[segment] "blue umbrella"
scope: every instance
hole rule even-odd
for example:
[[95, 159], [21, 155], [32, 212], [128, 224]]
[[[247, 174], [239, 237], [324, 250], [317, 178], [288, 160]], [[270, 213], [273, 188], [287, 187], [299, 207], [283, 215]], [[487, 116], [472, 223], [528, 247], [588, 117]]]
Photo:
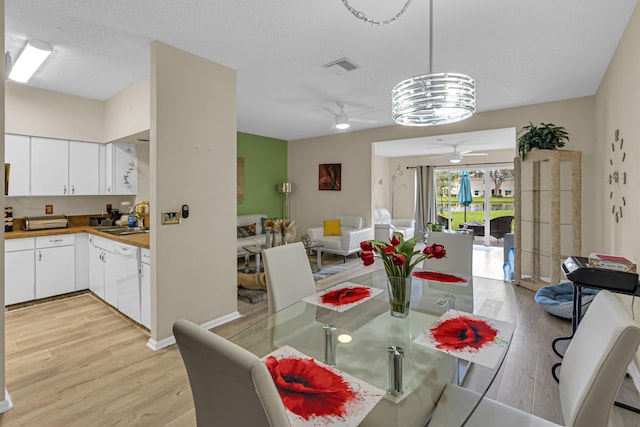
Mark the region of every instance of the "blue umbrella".
[[459, 203], [465, 207], [464, 212], [464, 221], [466, 224], [467, 218], [466, 219], [467, 208], [473, 201], [473, 197], [471, 189], [471, 185], [468, 171], [462, 171], [461, 176], [458, 194], [457, 197]]

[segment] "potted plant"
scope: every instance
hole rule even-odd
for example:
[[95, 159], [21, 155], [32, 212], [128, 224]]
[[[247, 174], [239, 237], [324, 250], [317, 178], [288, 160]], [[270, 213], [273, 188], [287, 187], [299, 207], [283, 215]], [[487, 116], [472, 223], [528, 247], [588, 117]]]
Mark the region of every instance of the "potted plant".
[[552, 149], [564, 147], [565, 143], [570, 139], [564, 127], [555, 125], [551, 123], [541, 123], [537, 126], [530, 122], [530, 124], [523, 127], [519, 133], [518, 144], [518, 151], [523, 161], [527, 153], [534, 147], [542, 149]]

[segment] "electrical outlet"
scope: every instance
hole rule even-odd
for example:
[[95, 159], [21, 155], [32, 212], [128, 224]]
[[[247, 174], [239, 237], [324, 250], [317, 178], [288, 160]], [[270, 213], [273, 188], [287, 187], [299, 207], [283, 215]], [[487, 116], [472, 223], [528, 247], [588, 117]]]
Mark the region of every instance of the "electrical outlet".
[[53, 205], [45, 205], [45, 214], [53, 214]]
[[180, 224], [181, 220], [181, 216], [180, 212], [162, 212], [161, 215], [161, 224], [163, 225], [176, 224]]

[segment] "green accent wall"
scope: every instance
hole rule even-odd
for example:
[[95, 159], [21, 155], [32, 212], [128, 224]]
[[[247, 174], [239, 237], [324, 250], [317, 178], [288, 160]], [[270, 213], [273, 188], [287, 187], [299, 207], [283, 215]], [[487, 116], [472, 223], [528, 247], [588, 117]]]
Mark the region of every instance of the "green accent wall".
[[244, 202], [237, 205], [237, 215], [260, 213], [264, 213], [271, 217], [276, 216], [281, 218], [284, 204], [284, 195], [278, 192], [278, 185], [287, 180], [287, 141], [245, 133], [237, 132], [237, 156], [244, 158]]

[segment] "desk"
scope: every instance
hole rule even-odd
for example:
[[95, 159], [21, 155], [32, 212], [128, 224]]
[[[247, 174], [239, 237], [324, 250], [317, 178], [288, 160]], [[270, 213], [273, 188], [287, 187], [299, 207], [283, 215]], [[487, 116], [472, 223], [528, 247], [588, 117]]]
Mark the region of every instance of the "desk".
[[[387, 348], [392, 345], [400, 346], [404, 349], [403, 370], [403, 394], [397, 397], [387, 393], [362, 422], [362, 427], [393, 426], [411, 427], [423, 426], [428, 420], [445, 385], [456, 380], [458, 359], [445, 353], [424, 347], [413, 342], [420, 333], [426, 330], [449, 308], [479, 314], [475, 308], [473, 279], [465, 286], [413, 279], [410, 314], [405, 320], [390, 316], [387, 293], [386, 275], [383, 269], [348, 280], [355, 283], [384, 290], [373, 298], [341, 313], [312, 304], [300, 301], [274, 314], [231, 337], [231, 341], [262, 357], [285, 345], [292, 347], [308, 356], [324, 362], [325, 324], [336, 328], [337, 335], [349, 335], [352, 340], [348, 343], [338, 343], [336, 350], [336, 368], [383, 390], [389, 390], [389, 358]], [[476, 386], [476, 390], [485, 391], [499, 368], [495, 368], [481, 380], [486, 384]], [[461, 403], [459, 410], [471, 413], [478, 401]], [[511, 292], [506, 305], [515, 305], [515, 299], [512, 288], [506, 287], [499, 292]], [[487, 297], [480, 296], [478, 308], [489, 306]], [[513, 318], [502, 320], [515, 321], [515, 310], [506, 310], [513, 313]]]

